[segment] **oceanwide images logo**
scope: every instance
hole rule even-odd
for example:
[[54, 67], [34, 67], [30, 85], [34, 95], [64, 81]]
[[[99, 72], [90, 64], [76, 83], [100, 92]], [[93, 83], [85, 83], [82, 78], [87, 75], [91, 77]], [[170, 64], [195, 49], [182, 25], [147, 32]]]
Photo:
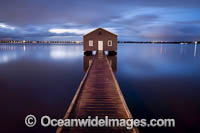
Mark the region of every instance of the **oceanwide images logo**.
[[[93, 119], [91, 116], [87, 116], [89, 117], [85, 119], [52, 119], [48, 116], [42, 116], [40, 120], [40, 122], [41, 126], [46, 127], [87, 127], [120, 127], [118, 128], [124, 127], [129, 130], [133, 129], [135, 127], [175, 127], [175, 120], [173, 119], [151, 119], [149, 122], [145, 119], [116, 119], [110, 118], [107, 116], [103, 117], [105, 118], [100, 118], [97, 116], [96, 115]], [[35, 116], [33, 115], [28, 115], [25, 119], [25, 123], [27, 127], [34, 127], [36, 124], [37, 120]]]

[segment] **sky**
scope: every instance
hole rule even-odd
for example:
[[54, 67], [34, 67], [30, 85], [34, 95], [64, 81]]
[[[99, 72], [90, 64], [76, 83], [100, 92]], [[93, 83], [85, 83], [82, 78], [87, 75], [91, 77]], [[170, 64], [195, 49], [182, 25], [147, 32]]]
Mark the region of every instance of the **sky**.
[[123, 41], [191, 41], [200, 40], [200, 0], [0, 0], [0, 40], [7, 40], [9, 39], [18, 40], [82, 40], [83, 35], [97, 28], [101, 27], [118, 34], [118, 40]]

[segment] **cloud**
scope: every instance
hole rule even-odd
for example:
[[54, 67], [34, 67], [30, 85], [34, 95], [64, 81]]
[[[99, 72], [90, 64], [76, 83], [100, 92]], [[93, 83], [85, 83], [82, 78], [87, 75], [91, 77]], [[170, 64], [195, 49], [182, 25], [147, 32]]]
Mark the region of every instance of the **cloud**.
[[98, 24], [116, 17], [117, 16], [122, 13], [131, 10], [132, 13], [137, 13], [137, 9], [154, 8], [180, 8], [178, 7], [185, 8], [183, 7], [192, 8], [198, 8], [200, 4], [200, 0], [170, 0], [166, 1], [158, 0], [151, 1], [147, 0], [126, 0], [124, 3], [124, 0], [102, 0], [98, 1], [92, 0], [86, 0], [82, 1], [74, 0], [58, 0], [60, 1], [54, 0], [19, 0], [15, 1], [11, 0], [1, 0], [0, 9], [1, 14], [0, 15], [1, 21], [17, 24], [19, 25], [28, 24], [59, 24], [68, 23], [87, 24], [91, 24], [93, 25]]
[[9, 25], [3, 24], [5, 23], [0, 23], [0, 28], [6, 29], [13, 30], [16, 28], [14, 27]]
[[154, 26], [149, 28], [149, 30], [143, 31], [138, 34], [141, 38], [145, 38], [149, 40], [154, 40], [163, 41], [161, 40], [168, 41], [192, 41], [199, 40], [200, 38], [200, 27], [199, 27], [195, 25], [178, 25], [175, 23], [173, 24], [168, 25]]
[[156, 39], [173, 40], [188, 39], [186, 40], [198, 39], [200, 17], [198, 14], [200, 11], [200, 0], [167, 0], [169, 1], [156, 0], [152, 1], [148, 0], [101, 0], [97, 1], [93, 0], [72, 0], [20, 0], [14, 1], [12, 0], [1, 0], [0, 9], [0, 39], [4, 38], [23, 39], [30, 39], [35, 40], [50, 39], [73, 38], [77, 37], [79, 39], [84, 34], [98, 27], [106, 28], [112, 32], [118, 33], [120, 40], [149, 40]]
[[54, 29], [49, 29], [49, 32], [58, 34], [69, 33], [79, 34], [80, 35], [85, 34], [95, 29], [60, 29], [52, 28]]

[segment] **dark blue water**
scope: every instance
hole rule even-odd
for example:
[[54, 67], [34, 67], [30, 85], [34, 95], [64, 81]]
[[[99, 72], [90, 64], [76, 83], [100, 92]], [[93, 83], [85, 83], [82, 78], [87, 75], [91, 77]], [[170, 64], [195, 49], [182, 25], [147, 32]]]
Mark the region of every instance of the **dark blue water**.
[[[199, 113], [200, 97], [199, 99], [200, 89], [200, 45], [152, 44], [119, 44], [117, 59], [112, 60], [116, 63], [115, 69], [115, 73], [128, 106], [134, 118], [143, 118], [147, 119], [158, 118], [172, 118], [176, 119], [176, 128], [139, 128], [140, 132], [171, 132], [169, 133], [182, 132], [184, 133], [197, 131], [199, 125], [200, 117]], [[38, 118], [44, 115], [48, 115], [54, 118], [62, 118], [64, 115], [80, 83], [84, 74], [84, 69], [88, 62], [83, 56], [82, 45], [4, 45], [0, 44], [0, 82], [1, 124], [2, 132], [55, 132], [57, 128], [43, 128], [38, 125], [33, 128], [27, 128], [24, 123], [24, 118], [29, 114], [33, 114]]]
[[175, 45], [169, 44], [159, 45], [155, 44], [153, 45], [149, 44], [139, 45], [127, 44], [119, 47], [118, 62], [118, 69], [116, 75], [117, 78], [127, 103], [132, 113], [135, 118], [143, 118], [148, 119], [157, 118], [155, 119], [164, 118], [174, 118], [176, 121], [176, 128], [139, 128], [141, 132], [156, 132], [169, 133], [180, 132], [185, 133], [192, 132], [196, 132], [199, 126], [200, 116], [199, 112], [200, 99], [199, 95], [200, 93], [200, 46], [190, 45]]

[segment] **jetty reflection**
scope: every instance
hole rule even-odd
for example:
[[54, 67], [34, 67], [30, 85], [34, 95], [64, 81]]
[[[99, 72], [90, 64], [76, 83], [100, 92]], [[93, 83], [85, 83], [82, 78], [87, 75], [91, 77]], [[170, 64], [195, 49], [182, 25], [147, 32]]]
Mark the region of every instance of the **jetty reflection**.
[[[94, 55], [90, 54], [92, 55], [84, 55], [83, 58], [84, 63], [83, 64], [83, 70], [85, 73], [91, 64], [94, 57]], [[117, 55], [109, 55], [108, 53], [107, 57], [110, 65], [113, 71], [113, 72], [117, 72]]]

